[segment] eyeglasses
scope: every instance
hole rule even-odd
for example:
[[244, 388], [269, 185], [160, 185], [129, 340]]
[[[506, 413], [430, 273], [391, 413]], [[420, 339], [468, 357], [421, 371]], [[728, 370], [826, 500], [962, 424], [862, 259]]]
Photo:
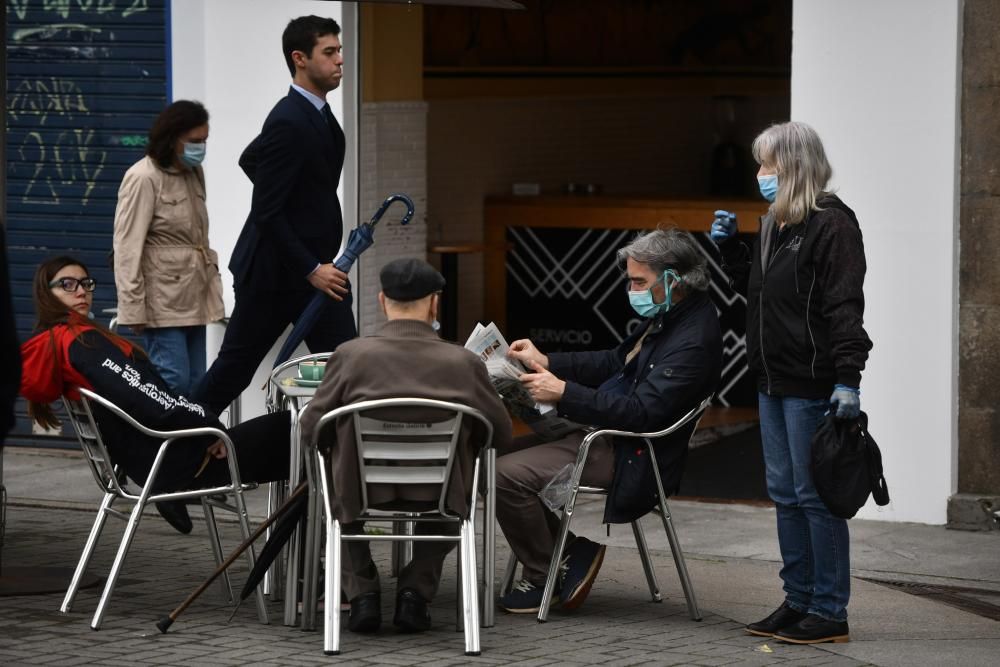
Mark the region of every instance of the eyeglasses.
[[79, 286], [88, 292], [93, 292], [96, 288], [97, 283], [93, 278], [87, 277], [82, 279], [70, 278], [63, 278], [51, 281], [48, 286], [51, 288], [60, 287], [65, 291], [71, 293], [75, 292]]

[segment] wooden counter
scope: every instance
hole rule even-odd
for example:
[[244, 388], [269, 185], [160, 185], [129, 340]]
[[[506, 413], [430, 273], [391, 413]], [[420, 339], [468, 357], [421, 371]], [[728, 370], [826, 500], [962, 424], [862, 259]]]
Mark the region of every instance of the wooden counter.
[[508, 227], [529, 227], [651, 230], [661, 224], [695, 232], [708, 232], [716, 209], [735, 211], [743, 231], [756, 231], [758, 218], [767, 211], [767, 203], [760, 199], [674, 199], [650, 196], [586, 195], [541, 195], [537, 196], [507, 196], [487, 197], [484, 207], [485, 227], [485, 315], [504, 331], [506, 322], [506, 255]]

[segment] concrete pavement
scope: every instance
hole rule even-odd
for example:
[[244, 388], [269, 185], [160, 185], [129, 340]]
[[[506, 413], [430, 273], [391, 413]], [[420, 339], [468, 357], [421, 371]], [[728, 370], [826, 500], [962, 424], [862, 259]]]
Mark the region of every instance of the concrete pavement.
[[[271, 602], [272, 625], [258, 625], [251, 604], [245, 604], [227, 626], [228, 611], [214, 587], [179, 619], [168, 635], [159, 635], [154, 623], [175, 606], [213, 569], [201, 520], [190, 537], [176, 534], [154, 513], [142, 524], [100, 633], [88, 628], [100, 589], [82, 590], [71, 613], [59, 614], [60, 594], [0, 598], [0, 665], [71, 665], [98, 662], [169, 665], [292, 665], [336, 662], [350, 664], [685, 665], [996, 665], [1000, 650], [1000, 586], [1000, 533], [949, 532], [945, 527], [852, 520], [852, 564], [851, 643], [798, 647], [744, 635], [742, 625], [769, 613], [781, 600], [773, 509], [765, 506], [673, 501], [671, 506], [704, 619], [700, 624], [689, 620], [664, 534], [652, 515], [644, 521], [665, 601], [651, 605], [630, 529], [614, 525], [609, 538], [600, 522], [602, 500], [582, 502], [573, 526], [580, 533], [610, 545], [604, 566], [587, 603], [574, 613], [554, 611], [548, 624], [538, 624], [532, 617], [498, 614], [496, 627], [482, 630], [482, 657], [463, 656], [461, 635], [454, 632], [454, 567], [447, 563], [441, 591], [433, 606], [434, 630], [421, 635], [398, 635], [390, 627], [394, 584], [384, 575], [384, 628], [377, 636], [360, 636], [344, 631], [342, 656], [328, 657], [322, 654], [322, 634], [281, 626], [278, 602]], [[4, 472], [9, 498], [3, 566], [74, 566], [100, 497], [85, 465], [77, 453], [7, 449]], [[120, 534], [120, 527], [110, 524], [90, 571], [105, 576]], [[263, 493], [257, 490], [251, 499], [251, 512], [263, 516]], [[499, 538], [498, 569], [507, 559], [507, 547]], [[376, 547], [376, 555], [385, 573], [389, 553]], [[246, 574], [242, 563], [234, 567], [237, 585]], [[225, 531], [232, 545], [236, 532], [233, 526]]]

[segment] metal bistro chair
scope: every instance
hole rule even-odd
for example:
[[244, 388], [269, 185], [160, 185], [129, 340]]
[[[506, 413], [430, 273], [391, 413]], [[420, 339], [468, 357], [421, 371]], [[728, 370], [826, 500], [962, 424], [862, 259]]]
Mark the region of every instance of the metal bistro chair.
[[[560, 531], [552, 558], [537, 619], [546, 623], [551, 602], [555, 589], [578, 493], [607, 495], [608, 489], [580, 485], [580, 480], [591, 443], [598, 437], [630, 438], [643, 440], [649, 455], [657, 486], [658, 508], [685, 596], [690, 617], [696, 622], [702, 619], [664, 492], [652, 440], [672, 434], [693, 421], [692, 435], [711, 400], [711, 395], [665, 430], [649, 433], [637, 433], [608, 429], [595, 430], [588, 433], [581, 443], [571, 480], [571, 493], [563, 509]], [[660, 603], [662, 599], [643, 531], [640, 518], [631, 523], [637, 546], [653, 602]], [[501, 584], [501, 595], [509, 592], [513, 583], [517, 564], [516, 558], [512, 553]]]
[[[126, 521], [126, 527], [91, 624], [92, 629], [99, 630], [108, 603], [146, 506], [154, 502], [199, 498], [203, 506], [212, 549], [217, 565], [223, 561], [223, 553], [214, 514], [214, 507], [234, 512], [237, 516], [243, 538], [248, 539], [250, 535], [249, 521], [243, 494], [244, 490], [255, 488], [256, 484], [241, 484], [235, 450], [228, 434], [216, 428], [207, 427], [168, 431], [157, 431], [145, 427], [112, 402], [89, 390], [80, 388], [81, 400], [65, 400], [68, 415], [96, 482], [104, 495], [70, 584], [60, 608], [64, 614], [70, 610], [80, 583], [100, 536], [108, 514]], [[231, 483], [223, 486], [156, 494], [152, 490], [160, 467], [172, 443], [188, 438], [210, 436], [221, 440], [226, 447]], [[137, 495], [125, 489], [124, 474], [111, 460], [96, 422], [93, 409], [95, 405], [117, 417], [140, 433], [163, 440], [155, 458], [145, 484]], [[259, 621], [266, 624], [268, 620], [263, 593], [257, 588], [256, 602]], [[118, 500], [135, 503], [129, 514], [111, 507]], [[223, 590], [229, 601], [234, 600], [228, 574], [223, 573]], [[232, 495], [234, 506], [209, 498], [218, 494]], [[253, 547], [246, 550], [249, 567], [254, 567]]]
[[[302, 463], [309, 464], [300, 448], [301, 442], [298, 426], [303, 407], [299, 401], [285, 400], [285, 395], [277, 389], [283, 379], [295, 377], [298, 364], [305, 362], [327, 361], [333, 352], [322, 352], [305, 355], [288, 360], [272, 369], [265, 391], [265, 406], [269, 413], [286, 409], [290, 412], [292, 428], [290, 435], [290, 477], [288, 482], [274, 482], [269, 485], [267, 511], [269, 516], [283, 501], [289, 489], [295, 488], [302, 479]], [[297, 618], [297, 604], [296, 593], [299, 576], [299, 556], [300, 542], [298, 528], [288, 543], [286, 563], [282, 558], [276, 558], [263, 580], [264, 592], [269, 593], [274, 600], [285, 599], [284, 623], [288, 626], [295, 626]], [[313, 590], [303, 590], [303, 629], [313, 629], [313, 612], [316, 596]], [[318, 553], [313, 550], [306, 552], [303, 565], [304, 575], [308, 575], [318, 564]], [[307, 513], [311, 518], [320, 510], [315, 494], [310, 494]], [[306, 540], [310, 545], [314, 543], [314, 535], [307, 530]], [[309, 522], [307, 528], [311, 527], [315, 522]], [[269, 528], [265, 537], [270, 538]], [[305, 577], [307, 584], [310, 578]]]
[[[318, 447], [317, 458], [326, 516], [326, 561], [324, 625], [324, 649], [327, 655], [340, 654], [340, 605], [329, 602], [341, 600], [341, 542], [346, 541], [454, 541], [459, 543], [460, 590], [466, 655], [480, 655], [479, 610], [475, 547], [474, 519], [476, 512], [476, 498], [484, 456], [492, 447], [493, 426], [479, 411], [461, 404], [418, 398], [393, 398], [360, 402], [330, 411], [320, 419], [313, 447], [318, 443], [324, 428], [343, 418], [352, 418], [355, 432], [362, 497], [361, 513], [357, 520], [390, 522], [394, 524], [410, 522], [459, 523], [459, 535], [368, 534], [345, 535], [332, 510], [331, 495], [334, 491]], [[452, 469], [463, 424], [465, 420], [478, 421], [484, 428], [485, 437], [476, 456], [472, 485], [469, 491], [469, 516], [463, 517], [449, 510], [446, 504]], [[439, 497], [435, 507], [417, 511], [409, 504], [369, 507], [368, 488], [370, 484], [410, 485], [415, 484], [440, 486]], [[386, 409], [398, 410], [412, 408], [441, 411], [442, 417], [438, 420], [404, 418], [396, 420], [384, 417]], [[494, 484], [486, 478], [485, 487], [492, 491]], [[364, 416], [375, 411], [379, 417]], [[391, 465], [403, 461], [407, 465]]]

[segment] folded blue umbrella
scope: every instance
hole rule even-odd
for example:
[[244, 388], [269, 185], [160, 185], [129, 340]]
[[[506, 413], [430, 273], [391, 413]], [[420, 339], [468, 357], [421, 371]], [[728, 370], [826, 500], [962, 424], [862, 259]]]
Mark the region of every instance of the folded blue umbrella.
[[[414, 205], [408, 194], [396, 193], [387, 197], [369, 221], [360, 225], [350, 232], [347, 244], [342, 254], [334, 262], [334, 267], [347, 274], [360, 254], [374, 243], [374, 228], [391, 204], [396, 201], [406, 204], [407, 210], [399, 223], [406, 226], [414, 216]], [[302, 312], [276, 358], [273, 367], [276, 367], [289, 359], [293, 351], [311, 330], [331, 299], [326, 293], [317, 291], [317, 293]]]

